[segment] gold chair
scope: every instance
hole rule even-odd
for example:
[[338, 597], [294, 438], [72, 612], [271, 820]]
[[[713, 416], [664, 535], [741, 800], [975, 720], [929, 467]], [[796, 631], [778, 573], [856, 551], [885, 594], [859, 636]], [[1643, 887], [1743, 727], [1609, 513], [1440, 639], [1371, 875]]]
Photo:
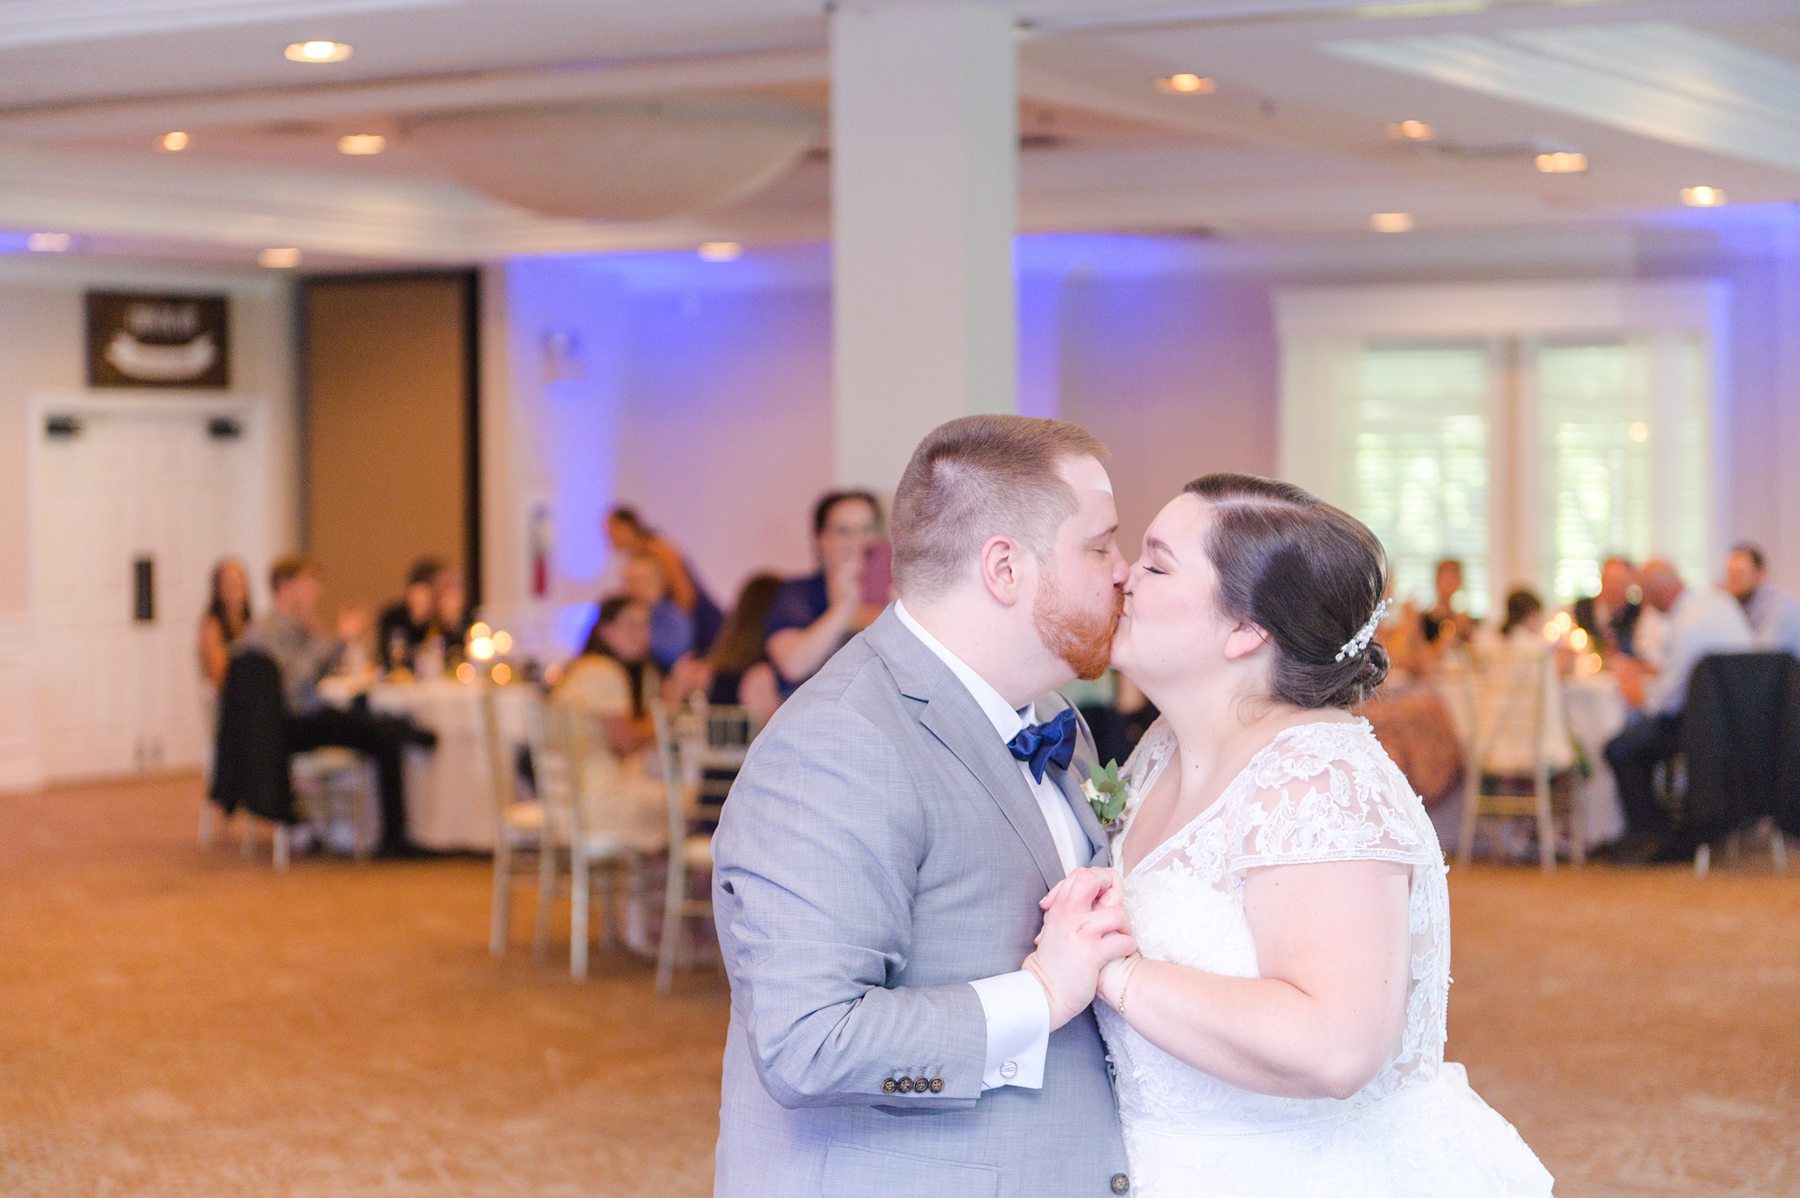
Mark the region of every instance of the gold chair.
[[[1553, 806], [1553, 781], [1570, 773], [1575, 760], [1553, 655], [1546, 645], [1506, 643], [1481, 659], [1471, 677], [1468, 703], [1470, 736], [1458, 854], [1459, 866], [1467, 868], [1472, 858], [1477, 822], [1484, 818], [1529, 818], [1535, 825], [1541, 869], [1553, 872], [1556, 860], [1556, 836]], [[1584, 860], [1585, 808], [1579, 783], [1569, 786], [1570, 863], [1580, 865]]]

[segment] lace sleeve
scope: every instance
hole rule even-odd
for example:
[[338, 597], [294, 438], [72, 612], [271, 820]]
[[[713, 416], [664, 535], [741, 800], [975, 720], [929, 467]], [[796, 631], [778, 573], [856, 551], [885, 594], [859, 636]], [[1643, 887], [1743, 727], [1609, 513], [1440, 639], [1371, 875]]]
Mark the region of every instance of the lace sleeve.
[[1133, 750], [1121, 770], [1121, 778], [1128, 784], [1129, 796], [1126, 811], [1127, 816], [1133, 813], [1148, 789], [1174, 752], [1176, 745], [1174, 734], [1165, 718], [1159, 717], [1146, 731]]
[[1241, 803], [1233, 814], [1226, 849], [1228, 872], [1237, 876], [1260, 867], [1342, 861], [1390, 861], [1416, 865], [1437, 863], [1439, 853], [1421, 804], [1399, 771], [1376, 746], [1365, 746], [1352, 738], [1372, 735], [1360, 726], [1326, 726], [1315, 736], [1297, 735], [1273, 746], [1252, 767]]

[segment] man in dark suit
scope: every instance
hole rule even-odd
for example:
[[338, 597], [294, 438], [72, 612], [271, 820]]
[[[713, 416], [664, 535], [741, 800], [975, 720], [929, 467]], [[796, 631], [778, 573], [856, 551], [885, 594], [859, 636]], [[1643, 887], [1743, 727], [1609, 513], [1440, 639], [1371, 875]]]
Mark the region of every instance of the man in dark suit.
[[1627, 559], [1613, 555], [1604, 561], [1601, 568], [1601, 582], [1599, 594], [1577, 600], [1572, 614], [1577, 625], [1587, 631], [1593, 645], [1605, 655], [1635, 656], [1634, 635], [1641, 609], [1641, 598], [1637, 596], [1637, 572]]
[[272, 610], [247, 628], [234, 647], [234, 653], [262, 653], [279, 669], [286, 711], [285, 738], [288, 752], [303, 752], [326, 746], [342, 746], [363, 754], [375, 764], [383, 819], [382, 857], [412, 856], [420, 851], [407, 839], [402, 750], [409, 744], [434, 747], [436, 736], [399, 718], [360, 710], [337, 710], [321, 701], [317, 684], [340, 662], [348, 642], [358, 639], [367, 629], [367, 615], [357, 608], [340, 613], [337, 640], [328, 639], [319, 628], [320, 577], [316, 564], [300, 555], [280, 558], [271, 569]]

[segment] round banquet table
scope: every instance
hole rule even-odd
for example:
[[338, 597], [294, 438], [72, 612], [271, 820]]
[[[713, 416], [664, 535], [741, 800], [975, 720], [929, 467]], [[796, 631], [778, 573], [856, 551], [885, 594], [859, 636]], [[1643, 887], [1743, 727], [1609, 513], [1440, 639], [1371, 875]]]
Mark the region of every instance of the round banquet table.
[[1378, 740], [1428, 807], [1434, 807], [1456, 793], [1463, 767], [1465, 738], [1460, 731], [1450, 703], [1435, 684], [1397, 678], [1384, 685], [1360, 712], [1369, 722]]
[[[1450, 672], [1428, 681], [1397, 678], [1385, 685], [1362, 710], [1383, 745], [1430, 809], [1442, 835], [1459, 828], [1462, 770], [1470, 739], [1468, 681]], [[1584, 844], [1593, 845], [1615, 841], [1625, 830], [1616, 785], [1604, 755], [1605, 745], [1626, 725], [1627, 709], [1616, 682], [1609, 674], [1576, 674], [1564, 679], [1564, 701], [1571, 735], [1589, 764], [1589, 775], [1579, 783], [1584, 787], [1586, 823]]]
[[1611, 842], [1623, 834], [1625, 824], [1615, 781], [1604, 755], [1605, 745], [1625, 727], [1628, 711], [1615, 679], [1608, 673], [1585, 675], [1579, 673], [1565, 680], [1564, 691], [1567, 718], [1572, 737], [1589, 764], [1589, 775], [1584, 781], [1587, 823], [1586, 842], [1591, 845]]
[[347, 706], [358, 693], [366, 693], [371, 710], [405, 717], [438, 736], [434, 749], [408, 747], [405, 760], [405, 791], [409, 840], [427, 849], [491, 851], [494, 844], [497, 800], [481, 707], [484, 686], [498, 695], [501, 730], [510, 747], [524, 742], [529, 686], [494, 687], [447, 678], [399, 681], [378, 679], [364, 689], [349, 679], [328, 678], [320, 685], [320, 696], [335, 706]]

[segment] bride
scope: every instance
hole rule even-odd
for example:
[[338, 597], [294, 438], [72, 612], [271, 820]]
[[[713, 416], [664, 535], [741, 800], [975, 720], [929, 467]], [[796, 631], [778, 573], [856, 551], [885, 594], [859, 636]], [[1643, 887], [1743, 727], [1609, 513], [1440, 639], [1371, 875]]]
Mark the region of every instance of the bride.
[[[1098, 1013], [1115, 1071], [1135, 1198], [1360, 1198], [1549, 1195], [1553, 1180], [1512, 1127], [1470, 1089], [1462, 1067], [1444, 1062], [1450, 919], [1442, 853], [1421, 803], [1363, 721], [1347, 713], [1384, 679], [1386, 655], [1372, 640], [1386, 583], [1382, 546], [1363, 524], [1286, 482], [1219, 473], [1192, 482], [1152, 523], [1128, 585], [1113, 661], [1163, 712], [1125, 767], [1130, 794], [1099, 904], [1123, 902], [1139, 952], [1109, 965], [1100, 976]], [[1045, 897], [1047, 937], [1085, 916], [1068, 908], [1093, 887], [1064, 884]]]

